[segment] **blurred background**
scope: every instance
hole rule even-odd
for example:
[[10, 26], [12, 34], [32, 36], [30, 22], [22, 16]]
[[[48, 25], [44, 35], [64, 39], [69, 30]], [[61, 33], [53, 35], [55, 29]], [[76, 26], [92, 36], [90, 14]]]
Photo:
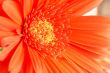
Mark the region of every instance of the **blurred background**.
[[96, 8], [92, 10], [83, 16], [88, 15], [94, 15], [92, 16], [97, 15], [110, 17], [110, 0], [102, 0], [104, 1], [100, 4], [101, 5]]
[[98, 7], [98, 15], [103, 15], [109, 17], [110, 17], [110, 0], [103, 0], [102, 4]]

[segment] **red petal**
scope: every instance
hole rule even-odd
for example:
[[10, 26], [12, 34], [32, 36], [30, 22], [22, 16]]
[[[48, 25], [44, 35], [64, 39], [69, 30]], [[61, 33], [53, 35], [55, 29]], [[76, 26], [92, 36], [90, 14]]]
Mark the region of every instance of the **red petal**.
[[35, 73], [32, 63], [29, 56], [28, 54], [27, 56], [28, 52], [26, 50], [28, 49], [24, 46], [24, 42], [23, 44], [23, 49], [26, 49], [24, 50], [25, 54], [24, 60], [21, 72], [19, 73]]
[[[30, 62], [31, 63], [26, 63], [28, 64], [27, 67], [26, 72], [29, 73], [34, 73], [34, 71], [32, 63]], [[23, 73], [24, 73], [24, 72], [23, 71]]]
[[8, 63], [10, 62], [6, 61], [2, 61], [4, 62], [0, 62], [0, 73], [9, 73], [8, 70]]
[[5, 0], [3, 3], [2, 8], [3, 6], [3, 9], [8, 16], [14, 21], [18, 24], [21, 25], [22, 21], [22, 18], [20, 8], [19, 6], [15, 1], [11, 0]]
[[9, 66], [9, 71], [12, 73], [19, 73], [21, 71], [24, 59], [24, 50], [22, 42], [18, 45], [18, 46], [13, 55], [10, 61]]
[[3, 0], [0, 0], [0, 4], [1, 4]]
[[9, 62], [11, 57], [13, 53], [11, 53], [15, 51], [12, 51], [5, 60], [1, 62], [0, 60], [0, 73], [9, 73], [8, 68]]

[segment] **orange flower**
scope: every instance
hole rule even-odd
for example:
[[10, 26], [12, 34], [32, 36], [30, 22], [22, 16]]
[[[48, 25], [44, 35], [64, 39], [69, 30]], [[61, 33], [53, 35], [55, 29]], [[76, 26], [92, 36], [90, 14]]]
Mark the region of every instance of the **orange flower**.
[[102, 59], [104, 57], [109, 55], [108, 48], [110, 47], [109, 45], [110, 41], [109, 36], [110, 23], [110, 19], [100, 16], [80, 16], [83, 15], [83, 14], [99, 4], [102, 0], [0, 0], [0, 73], [106, 73], [101, 65], [98, 60]]

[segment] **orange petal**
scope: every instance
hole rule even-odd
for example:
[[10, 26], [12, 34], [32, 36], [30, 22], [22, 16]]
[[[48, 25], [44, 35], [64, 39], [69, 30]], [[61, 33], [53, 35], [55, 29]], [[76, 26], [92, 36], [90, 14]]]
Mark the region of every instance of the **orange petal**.
[[12, 73], [19, 73], [21, 71], [23, 62], [24, 60], [24, 50], [22, 42], [21, 41], [14, 53], [9, 63], [9, 71]]
[[5, 17], [0, 16], [0, 26], [6, 27], [8, 29], [13, 30], [19, 27], [19, 25], [18, 25], [11, 20]]
[[75, 16], [80, 15], [82, 15], [90, 10], [95, 7], [99, 5], [102, 1], [103, 0], [83, 0], [85, 1], [81, 0], [59, 0], [61, 1], [57, 0], [51, 0], [53, 1], [49, 0], [51, 1], [42, 0], [40, 1], [38, 1], [37, 8], [42, 8], [40, 9], [44, 8], [43, 13], [44, 11], [44, 15], [48, 13], [48, 15], [52, 15], [51, 14], [53, 15], [58, 14], [58, 16], [61, 15], [65, 14], [70, 15], [68, 14], [73, 15], [77, 15]]
[[10, 45], [10, 43], [12, 43], [16, 41], [20, 40], [20, 37], [15, 35], [14, 36], [10, 36], [2, 38], [0, 41], [0, 45], [3, 47], [8, 47], [6, 46]]
[[19, 42], [20, 41], [20, 37], [18, 36], [13, 36], [11, 37], [5, 37], [5, 38], [1, 40], [1, 44], [0, 44], [3, 49], [0, 53], [0, 61], [3, 61], [8, 55], [11, 51], [11, 49], [12, 51]]
[[[80, 50], [84, 50], [80, 52], [85, 52], [85, 55], [87, 55], [94, 58], [100, 57], [104, 57], [110, 55], [109, 51], [108, 53], [109, 49], [110, 48], [101, 48], [89, 46], [77, 43], [71, 43], [73, 44], [79, 48]], [[89, 54], [91, 55], [88, 55]]]
[[21, 25], [22, 21], [21, 11], [19, 6], [15, 1], [11, 0], [5, 0], [3, 3], [2, 8], [3, 6], [3, 9], [8, 16], [14, 21], [18, 24]]
[[84, 70], [73, 61], [71, 59], [64, 55], [65, 60], [66, 58], [66, 63], [70, 65], [73, 69], [75, 69], [77, 73], [86, 73]]
[[88, 51], [96, 53], [102, 55], [100, 54], [104, 53], [104, 55], [108, 55], [110, 53], [106, 52], [109, 50], [110, 44], [109, 46], [110, 42], [110, 40], [109, 42], [110, 38], [108, 36], [108, 31], [105, 30], [108, 30], [110, 27], [110, 20], [103, 17], [80, 17], [73, 19], [73, 20], [71, 24], [71, 30], [72, 28], [71, 32], [72, 32], [69, 36], [69, 38], [72, 44], [78, 46], [83, 49], [88, 50]]
[[[55, 65], [56, 69], [58, 69], [57, 72], [59, 71], [59, 73], [70, 73], [67, 68], [64, 67], [58, 60], [51, 58], [52, 63]], [[51, 63], [51, 62], [50, 61], [50, 63]]]
[[[60, 57], [54, 58], [53, 57], [46, 57], [45, 61], [46, 60], [46, 66], [50, 73], [86, 73], [84, 72], [81, 69], [77, 67], [75, 63], [75, 66], [73, 64], [71, 64], [71, 62], [66, 60], [64, 57], [61, 57], [61, 58]], [[74, 66], [74, 67], [73, 67]], [[77, 68], [76, 67], [77, 67]], [[79, 70], [79, 71], [78, 70]]]
[[40, 56], [37, 52], [37, 51], [31, 48], [28, 48], [29, 53], [32, 63], [34, 69], [36, 73], [43, 73], [43, 70], [41, 60]]
[[46, 61], [46, 66], [50, 73], [61, 73], [61, 71], [59, 69], [51, 59], [52, 58], [48, 57], [44, 60]]
[[69, 25], [71, 26], [71, 29], [75, 29], [84, 30], [98, 30], [103, 31], [103, 28], [105, 30], [109, 28], [110, 28], [110, 19], [105, 17], [99, 16], [82, 16], [78, 17], [74, 17], [70, 18], [70, 19], [69, 23], [70, 21]]
[[1, 25], [0, 26], [0, 31], [9, 31], [11, 30]]
[[52, 1], [48, 0], [49, 1], [46, 0], [38, 0], [35, 6], [34, 6], [37, 10], [43, 8], [45, 8], [46, 5], [50, 5], [47, 3]]
[[65, 62], [64, 63], [65, 59], [59, 59], [61, 60], [57, 59], [52, 59], [53, 62], [57, 67], [60, 71], [60, 73], [78, 73], [77, 70], [76, 70], [66, 63]]
[[[42, 65], [43, 73], [50, 73], [46, 65], [46, 63], [44, 57], [42, 57], [41, 60]], [[52, 72], [51, 71], [51, 73], [52, 73]]]
[[81, 0], [59, 0], [61, 1], [57, 0], [49, 0], [51, 1], [47, 0], [49, 1], [45, 0], [39, 0], [37, 4], [36, 5], [37, 9], [41, 9], [44, 14], [44, 15], [48, 16], [46, 15], [51, 15], [49, 16], [57, 14], [59, 15], [57, 16], [65, 14], [70, 15], [68, 14], [73, 15], [77, 15], [75, 16], [80, 15], [81, 15], [87, 12], [93, 8], [99, 5], [102, 1], [103, 0], [83, 0], [85, 1]]
[[[103, 49], [98, 48], [90, 46], [86, 46], [81, 44], [75, 43], [71, 43], [71, 47], [72, 46], [76, 48], [77, 48], [79, 49], [75, 49], [80, 53], [84, 53], [82, 54], [86, 56], [89, 58], [95, 59], [99, 58], [106, 57], [109, 55], [110, 55], [109, 53], [105, 48]], [[74, 45], [73, 46], [73, 44], [74, 44]], [[105, 50], [106, 50], [106, 51], [105, 52]]]
[[[83, 33], [83, 32], [78, 32], [78, 31], [75, 31], [73, 30], [73, 32], [71, 33], [70, 40], [71, 42], [70, 43], [72, 43], [73, 45], [77, 45], [78, 46], [79, 45], [80, 48], [82, 47], [84, 49], [92, 52], [97, 52], [97, 53], [100, 52], [100, 54], [102, 54], [102, 52], [104, 53], [104, 52], [107, 53], [108, 50], [110, 46], [109, 43], [110, 44], [110, 42], [109, 39], [106, 38], [107, 38], [96, 34], [93, 34], [93, 33]], [[85, 49], [84, 47], [86, 47]], [[87, 48], [87, 47], [89, 47]], [[83, 47], [82, 46], [83, 46]]]
[[35, 0], [23, 0], [24, 2], [23, 6], [24, 16], [25, 17], [31, 12], [34, 1]]
[[36, 7], [37, 10], [41, 10], [43, 12], [39, 12], [44, 14], [42, 15], [45, 15], [46, 18], [48, 15], [49, 19], [50, 17], [55, 15], [56, 13], [56, 12], [60, 11], [61, 7], [65, 4], [66, 4], [67, 0], [59, 0], [61, 1], [57, 0], [39, 0], [36, 6], [33, 7]]
[[14, 35], [14, 33], [12, 32], [4, 31], [0, 31], [0, 37], [6, 37]]
[[67, 4], [63, 7], [61, 11], [64, 13], [68, 14], [77, 15], [75, 16], [79, 15], [82, 15], [90, 10], [95, 7], [99, 5], [103, 0], [83, 0], [85, 1], [81, 0], [68, 0]]
[[70, 47], [66, 48], [66, 50], [64, 54], [66, 56], [74, 62], [83, 69], [87, 71], [87, 73], [107, 73], [105, 72], [104, 71], [100, 65], [98, 64], [100, 63], [98, 63], [92, 59], [87, 57], [82, 54], [84, 53], [80, 53], [74, 49], [78, 49], [79, 48], [72, 47], [68, 48]]

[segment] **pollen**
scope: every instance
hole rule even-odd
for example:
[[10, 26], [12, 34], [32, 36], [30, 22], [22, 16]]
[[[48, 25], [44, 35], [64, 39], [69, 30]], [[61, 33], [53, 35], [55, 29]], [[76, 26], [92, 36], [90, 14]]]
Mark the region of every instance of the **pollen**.
[[31, 36], [35, 43], [38, 42], [43, 45], [48, 45], [48, 44], [53, 42], [55, 38], [54, 32], [53, 29], [52, 24], [46, 20], [43, 21], [41, 20], [37, 21], [34, 21], [33, 24], [32, 22], [29, 28], [29, 35]]

